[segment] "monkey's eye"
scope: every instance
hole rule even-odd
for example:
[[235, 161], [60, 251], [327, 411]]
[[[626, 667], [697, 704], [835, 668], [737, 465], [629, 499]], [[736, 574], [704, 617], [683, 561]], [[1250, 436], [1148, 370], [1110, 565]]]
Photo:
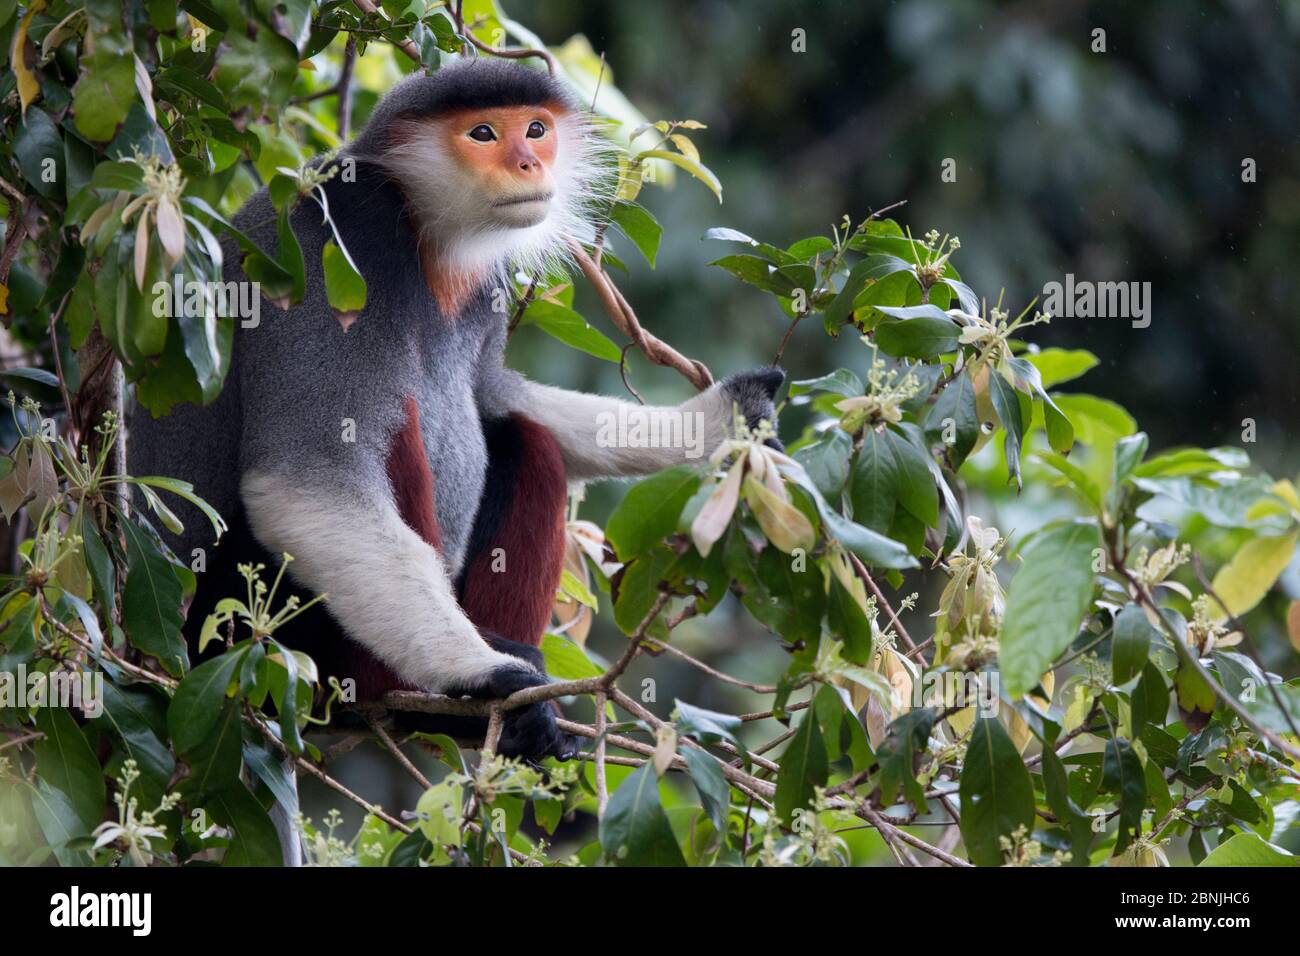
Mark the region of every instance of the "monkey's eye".
[[490, 142], [496, 140], [496, 135], [492, 128], [486, 124], [480, 124], [469, 131], [468, 136], [475, 141], [483, 143]]
[[526, 133], [527, 138], [534, 139], [538, 139], [543, 138], [546, 133], [546, 126], [539, 121], [534, 121], [529, 124]]

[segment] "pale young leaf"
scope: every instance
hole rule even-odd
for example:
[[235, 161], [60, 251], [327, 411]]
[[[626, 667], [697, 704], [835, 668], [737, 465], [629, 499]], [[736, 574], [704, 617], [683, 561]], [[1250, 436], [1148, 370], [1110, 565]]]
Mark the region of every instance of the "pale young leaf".
[[743, 462], [738, 460], [731, 468], [723, 480], [718, 483], [692, 523], [691, 532], [695, 546], [701, 555], [707, 557], [728, 526], [738, 502]]

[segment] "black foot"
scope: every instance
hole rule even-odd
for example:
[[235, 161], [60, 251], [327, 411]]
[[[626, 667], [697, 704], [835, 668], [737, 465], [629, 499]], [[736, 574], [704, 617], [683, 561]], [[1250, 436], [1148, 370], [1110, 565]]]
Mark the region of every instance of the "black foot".
[[[557, 727], [558, 705], [551, 699], [506, 712], [498, 752], [505, 756], [537, 761], [549, 756], [564, 760], [572, 759], [579, 752], [579, 739], [563, 732]], [[538, 648], [505, 639], [491, 633], [485, 633], [484, 637], [494, 649], [521, 659], [521, 664], [502, 665], [490, 674], [484, 686], [470, 692], [475, 697], [503, 698], [520, 689], [543, 685], [549, 682], [544, 672], [543, 656]]]

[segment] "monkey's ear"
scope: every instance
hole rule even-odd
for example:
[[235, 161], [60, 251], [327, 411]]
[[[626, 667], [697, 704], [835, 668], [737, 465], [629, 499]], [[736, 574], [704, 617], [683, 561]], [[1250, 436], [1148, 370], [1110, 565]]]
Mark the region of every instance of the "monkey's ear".
[[757, 384], [764, 388], [769, 399], [774, 400], [777, 391], [785, 380], [786, 374], [783, 369], [778, 366], [771, 366], [752, 373]]
[[769, 404], [773, 402], [777, 391], [785, 380], [785, 371], [776, 365], [730, 375], [720, 383], [722, 389], [736, 399], [747, 414], [754, 410], [755, 405]]

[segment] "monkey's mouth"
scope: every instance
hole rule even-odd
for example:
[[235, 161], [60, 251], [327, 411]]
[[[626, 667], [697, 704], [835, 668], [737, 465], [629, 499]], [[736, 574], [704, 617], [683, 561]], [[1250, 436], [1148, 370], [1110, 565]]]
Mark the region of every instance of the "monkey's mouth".
[[532, 194], [498, 201], [493, 204], [495, 207], [500, 208], [537, 203], [549, 202], [553, 197], [553, 193], [536, 193]]

